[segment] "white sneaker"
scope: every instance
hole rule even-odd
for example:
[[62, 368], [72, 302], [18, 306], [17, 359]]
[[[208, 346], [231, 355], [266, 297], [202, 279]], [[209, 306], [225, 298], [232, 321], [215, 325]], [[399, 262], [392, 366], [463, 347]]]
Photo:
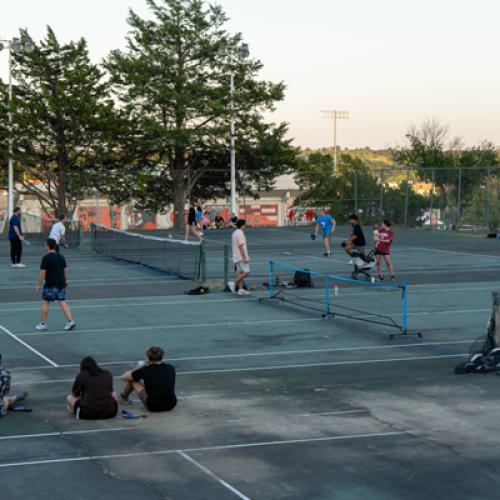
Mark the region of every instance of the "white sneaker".
[[236, 293], [235, 281], [234, 283], [234, 281], [230, 281], [227, 283], [228, 287], [232, 293]]
[[237, 294], [241, 296], [251, 295], [250, 294], [250, 293], [244, 289], [242, 288], [238, 290]]
[[38, 330], [47, 330], [47, 324], [43, 323], [38, 323], [40, 324], [37, 324], [35, 328]]
[[18, 268], [24, 268], [27, 266], [21, 263], [19, 263], [15, 266]]
[[75, 321], [72, 320], [67, 322], [64, 328], [64, 330], [69, 331], [73, 329], [76, 325]]

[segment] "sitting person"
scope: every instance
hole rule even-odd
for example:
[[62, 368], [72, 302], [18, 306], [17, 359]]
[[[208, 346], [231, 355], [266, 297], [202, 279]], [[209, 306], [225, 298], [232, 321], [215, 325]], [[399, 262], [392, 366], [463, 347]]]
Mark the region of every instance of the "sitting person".
[[155, 346], [151, 346], [146, 350], [147, 362], [139, 366], [134, 370], [126, 372], [121, 378], [126, 384], [121, 395], [122, 401], [126, 404], [130, 404], [129, 395], [134, 391], [147, 409], [152, 412], [156, 412], [169, 411], [175, 408], [177, 401], [175, 390], [175, 385], [176, 371], [173, 365], [161, 362], [165, 353], [161, 347]]
[[354, 259], [362, 259], [364, 262], [369, 263], [367, 262], [372, 262], [373, 259], [372, 259], [362, 252], [356, 248], [352, 240], [347, 240], [341, 243], [341, 245], [347, 255]]
[[2, 357], [0, 353], [0, 417], [5, 416], [8, 410], [13, 408], [18, 401], [22, 401], [28, 397], [28, 392], [24, 392], [20, 395], [10, 394], [10, 388], [11, 376], [9, 371], [1, 366]]
[[117, 415], [119, 398], [117, 394], [113, 392], [113, 378], [110, 372], [99, 367], [95, 360], [91, 357], [86, 357], [80, 361], [80, 372], [76, 378], [72, 388], [71, 394], [67, 396], [68, 407], [74, 414], [77, 419], [93, 420], [114, 418]]
[[218, 229], [223, 228], [225, 223], [224, 218], [220, 215], [219, 214], [215, 216], [215, 221], [214, 219], [215, 227]]

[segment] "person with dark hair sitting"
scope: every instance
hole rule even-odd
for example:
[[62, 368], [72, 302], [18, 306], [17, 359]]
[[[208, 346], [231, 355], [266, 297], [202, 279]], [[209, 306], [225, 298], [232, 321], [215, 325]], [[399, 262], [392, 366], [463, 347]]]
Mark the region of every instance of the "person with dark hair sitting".
[[25, 391], [20, 395], [10, 392], [11, 376], [9, 371], [1, 366], [2, 360], [2, 356], [0, 353], [0, 417], [5, 416], [8, 410], [13, 408], [16, 404], [16, 403], [25, 399], [28, 397], [29, 393]]
[[113, 390], [113, 378], [110, 372], [99, 367], [97, 363], [93, 358], [89, 356], [81, 360], [80, 365], [80, 372], [76, 378], [72, 388], [71, 394], [67, 396], [68, 409], [73, 413], [77, 419], [93, 420], [114, 418], [117, 414], [119, 397]]
[[151, 346], [146, 350], [147, 362], [139, 365], [136, 369], [127, 372], [121, 377], [125, 384], [121, 397], [121, 402], [125, 404], [130, 404], [129, 396], [134, 391], [147, 409], [152, 412], [157, 412], [170, 411], [174, 409], [177, 403], [175, 388], [176, 371], [174, 366], [170, 364], [162, 362], [165, 352], [160, 346]]

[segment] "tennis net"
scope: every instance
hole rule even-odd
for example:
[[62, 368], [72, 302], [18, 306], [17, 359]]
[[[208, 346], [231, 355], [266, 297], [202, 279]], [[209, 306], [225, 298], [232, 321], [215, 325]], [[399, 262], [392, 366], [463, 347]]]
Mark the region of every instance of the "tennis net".
[[183, 278], [197, 281], [206, 275], [203, 264], [203, 249], [200, 242], [192, 242], [139, 234], [115, 229], [99, 224], [91, 224], [91, 244], [94, 252], [101, 255], [128, 262], [139, 264]]
[[268, 299], [275, 299], [290, 303], [296, 306], [321, 313], [325, 317], [333, 318], [339, 317], [372, 323], [396, 329], [403, 334], [408, 334], [407, 289], [407, 284], [361, 281], [296, 267], [278, 261], [269, 261]]

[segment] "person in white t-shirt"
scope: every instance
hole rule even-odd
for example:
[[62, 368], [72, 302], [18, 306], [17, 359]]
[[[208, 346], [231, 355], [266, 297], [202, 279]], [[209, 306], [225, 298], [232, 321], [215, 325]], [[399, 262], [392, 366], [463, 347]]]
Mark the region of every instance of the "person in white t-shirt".
[[55, 223], [53, 225], [50, 232], [49, 237], [50, 238], [56, 241], [56, 252], [59, 252], [59, 247], [61, 243], [65, 247], [63, 248], [68, 248], [65, 238], [65, 233], [66, 229], [64, 223], [65, 217], [64, 213], [58, 216], [58, 221]]
[[245, 225], [245, 220], [239, 219], [236, 223], [236, 228], [231, 237], [232, 245], [232, 255], [236, 270], [236, 277], [235, 281], [228, 281], [228, 287], [232, 293], [236, 293], [239, 295], [250, 295], [243, 287], [244, 281], [249, 275], [250, 271], [250, 260], [247, 245], [246, 237], [244, 233]]

